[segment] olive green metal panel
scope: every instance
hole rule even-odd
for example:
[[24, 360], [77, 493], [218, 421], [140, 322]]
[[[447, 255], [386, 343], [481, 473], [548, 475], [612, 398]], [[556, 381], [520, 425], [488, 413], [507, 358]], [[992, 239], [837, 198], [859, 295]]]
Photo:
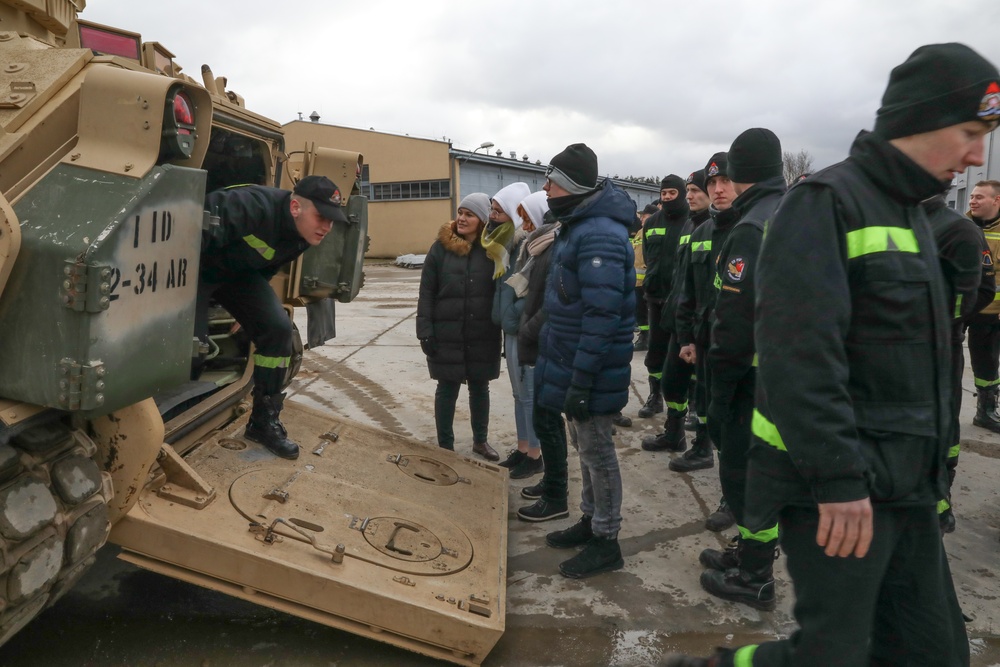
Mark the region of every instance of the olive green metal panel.
[[153, 169], [143, 180], [60, 164], [13, 206], [23, 232], [21, 250], [0, 301], [0, 325], [8, 343], [0, 347], [0, 395], [35, 404], [98, 415], [129, 405], [189, 378], [197, 287], [205, 179], [204, 171], [167, 165]]
[[300, 294], [305, 296], [334, 298], [346, 304], [355, 298], [363, 285], [363, 259], [366, 248], [368, 228], [367, 198], [354, 194], [349, 200], [345, 211], [350, 221], [348, 225], [334, 223], [330, 232], [320, 244], [307, 250], [302, 257], [302, 276], [300, 286]]

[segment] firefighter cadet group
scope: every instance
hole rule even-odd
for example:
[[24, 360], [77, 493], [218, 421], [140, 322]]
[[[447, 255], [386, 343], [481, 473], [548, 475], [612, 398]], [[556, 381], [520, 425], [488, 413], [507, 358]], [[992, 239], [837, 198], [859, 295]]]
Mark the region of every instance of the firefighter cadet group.
[[[609, 433], [635, 419], [663, 419], [662, 429], [642, 440], [642, 450], [669, 453], [673, 474], [718, 474], [723, 495], [705, 527], [718, 532], [735, 527], [728, 548], [702, 550], [700, 584], [709, 595], [769, 612], [775, 608], [774, 562], [784, 557], [795, 589], [797, 630], [787, 639], [717, 650], [711, 657], [669, 656], [663, 662], [671, 667], [970, 665], [970, 648], [942, 537], [956, 528], [953, 485], [959, 452], [963, 342], [967, 339], [978, 397], [974, 424], [999, 433], [1000, 314], [993, 269], [1000, 250], [1000, 181], [979, 181], [971, 191], [965, 217], [943, 200], [955, 176], [983, 162], [984, 139], [1000, 122], [1000, 77], [995, 66], [963, 44], [924, 45], [891, 72], [872, 130], [858, 133], [844, 161], [786, 184], [779, 136], [767, 128], [748, 128], [684, 177], [672, 174], [662, 179], [659, 204], [640, 212], [630, 245], [619, 239], [623, 219], [610, 181], [598, 185], [594, 152], [579, 143], [553, 158], [545, 186], [556, 233], [542, 308], [551, 318], [542, 328], [535, 396], [567, 415], [585, 474], [580, 523], [545, 537], [549, 547], [584, 549], [559, 567], [563, 575], [582, 578], [622, 568], [625, 561], [617, 544], [623, 486]], [[521, 495], [541, 500], [517, 513], [523, 520], [542, 521], [567, 516], [563, 462], [549, 468], [554, 431], [539, 432], [546, 477]], [[631, 304], [637, 303], [635, 349], [644, 351], [647, 395], [637, 414], [624, 415], [619, 380], [621, 323], [633, 328]]]

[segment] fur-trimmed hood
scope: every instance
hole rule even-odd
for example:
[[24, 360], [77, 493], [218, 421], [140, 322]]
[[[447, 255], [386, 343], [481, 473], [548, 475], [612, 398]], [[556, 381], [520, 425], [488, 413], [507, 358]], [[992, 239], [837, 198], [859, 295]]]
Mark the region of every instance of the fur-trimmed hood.
[[[438, 233], [437, 239], [447, 251], [462, 257], [467, 256], [471, 251], [473, 244], [457, 234], [457, 220], [443, 224]], [[476, 240], [478, 241], [478, 235]]]

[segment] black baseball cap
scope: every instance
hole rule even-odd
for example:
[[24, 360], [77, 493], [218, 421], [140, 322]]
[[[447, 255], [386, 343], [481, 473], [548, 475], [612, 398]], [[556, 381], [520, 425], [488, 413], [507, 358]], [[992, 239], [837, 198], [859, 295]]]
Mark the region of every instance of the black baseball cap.
[[338, 186], [325, 176], [311, 175], [303, 178], [296, 184], [293, 191], [295, 194], [310, 200], [314, 204], [321, 216], [334, 222], [349, 223], [348, 219], [342, 208], [342, 196]]

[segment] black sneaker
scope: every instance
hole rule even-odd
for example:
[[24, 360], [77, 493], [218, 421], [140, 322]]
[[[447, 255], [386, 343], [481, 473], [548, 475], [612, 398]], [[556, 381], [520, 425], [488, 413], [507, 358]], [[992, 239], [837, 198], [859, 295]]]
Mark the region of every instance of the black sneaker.
[[528, 455], [524, 455], [522, 460], [515, 466], [510, 469], [509, 475], [510, 479], [523, 479], [535, 475], [544, 471], [544, 465], [541, 457], [536, 458], [532, 458]]
[[716, 570], [705, 570], [700, 577], [700, 582], [704, 590], [713, 595], [725, 600], [743, 603], [763, 611], [774, 611], [776, 604], [773, 577], [757, 580], [750, 573], [734, 567], [724, 572]]
[[582, 579], [602, 573], [623, 568], [624, 562], [617, 539], [598, 536], [594, 535], [582, 551], [559, 565], [559, 570], [562, 575], [569, 578]]
[[542, 483], [540, 481], [539, 483], [531, 486], [522, 488], [520, 492], [521, 497], [531, 500], [535, 500], [542, 497], [543, 493]]
[[523, 459], [528, 458], [526, 453], [522, 452], [518, 449], [514, 449], [508, 453], [507, 458], [502, 462], [498, 464], [501, 467], [511, 469], [520, 463]]
[[545, 540], [547, 545], [554, 548], [571, 548], [581, 546], [588, 543], [594, 536], [591, 527], [591, 517], [584, 515], [576, 524], [562, 531], [557, 531], [547, 534]]
[[541, 498], [529, 506], [518, 509], [517, 514], [518, 519], [531, 522], [540, 522], [562, 518], [568, 516], [567, 502], [564, 500], [560, 502], [552, 501]]
[[720, 502], [719, 508], [707, 518], [705, 524], [706, 529], [715, 532], [720, 532], [729, 528], [735, 524], [735, 518], [724, 497]]

